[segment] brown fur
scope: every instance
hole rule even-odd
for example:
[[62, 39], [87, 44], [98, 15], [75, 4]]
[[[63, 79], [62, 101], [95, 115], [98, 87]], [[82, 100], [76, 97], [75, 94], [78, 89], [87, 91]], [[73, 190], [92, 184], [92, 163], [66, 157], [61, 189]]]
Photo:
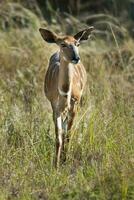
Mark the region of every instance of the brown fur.
[[82, 63], [80, 62], [74, 64], [72, 63], [76, 60], [72, 60], [78, 58], [78, 53], [77, 42], [84, 38], [85, 39], [89, 33], [89, 29], [84, 30], [77, 34], [76, 33], [77, 39], [76, 41], [75, 37], [69, 36], [59, 37], [54, 33], [44, 29], [40, 29], [41, 34], [44, 39], [48, 42], [53, 42], [57, 43], [60, 47], [60, 51], [52, 55], [50, 59], [48, 69], [46, 73], [45, 80], [44, 88], [46, 96], [51, 103], [52, 108], [53, 112], [53, 118], [55, 126], [56, 140], [56, 158], [55, 163], [58, 167], [61, 159], [62, 163], [66, 158], [66, 152], [65, 143], [67, 144], [69, 141], [69, 134], [66, 133], [71, 129], [75, 115], [76, 111], [76, 107], [80, 101], [84, 87], [86, 83], [86, 72], [84, 67]]

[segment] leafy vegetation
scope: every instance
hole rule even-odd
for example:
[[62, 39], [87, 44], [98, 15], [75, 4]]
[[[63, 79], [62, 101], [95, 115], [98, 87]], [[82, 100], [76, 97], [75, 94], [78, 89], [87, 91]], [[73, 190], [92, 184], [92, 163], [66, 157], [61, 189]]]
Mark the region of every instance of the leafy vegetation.
[[[54, 168], [53, 163], [55, 144], [54, 126], [52, 120], [52, 114], [50, 106], [43, 93], [43, 87], [44, 77], [49, 58], [58, 48], [56, 45], [51, 45], [44, 42], [39, 34], [38, 29], [42, 23], [41, 19], [29, 11], [24, 9], [19, 6], [19, 11], [17, 16], [21, 16], [19, 22], [25, 17], [26, 21], [20, 25], [24, 25], [28, 22], [28, 26], [21, 26], [16, 23], [8, 16], [9, 12], [3, 12], [4, 7], [0, 12], [3, 17], [0, 20], [0, 24], [5, 23], [5, 15], [9, 25], [8, 29], [1, 26], [0, 33], [0, 138], [0, 200], [11, 200], [15, 199], [22, 200], [48, 200], [68, 199], [81, 200], [130, 200], [134, 199], [134, 160], [133, 156], [134, 152], [133, 120], [134, 96], [133, 88], [134, 78], [134, 43], [129, 34], [120, 40], [118, 34], [113, 27], [108, 24], [110, 37], [107, 40], [94, 34], [91, 39], [80, 47], [81, 59], [85, 66], [88, 74], [88, 80], [84, 97], [73, 127], [67, 157], [67, 162], [58, 171]], [[63, 25], [57, 25], [54, 23], [48, 27], [54, 30], [64, 29]], [[4, 2], [5, 9], [10, 9]], [[10, 3], [10, 8], [15, 5]]]

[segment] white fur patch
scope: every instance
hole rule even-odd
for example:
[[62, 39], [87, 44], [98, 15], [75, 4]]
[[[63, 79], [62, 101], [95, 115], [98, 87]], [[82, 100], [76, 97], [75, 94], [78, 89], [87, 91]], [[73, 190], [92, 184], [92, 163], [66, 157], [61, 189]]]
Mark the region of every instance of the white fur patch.
[[63, 60], [67, 61], [66, 57], [64, 56], [63, 55]]
[[77, 76], [80, 76], [80, 73], [78, 68], [77, 67], [76, 65], [75, 67], [75, 71], [77, 74]]
[[[71, 88], [70, 88], [70, 91], [68, 92], [68, 96], [67, 96], [67, 105], [68, 105], [68, 109], [70, 109], [71, 108]], [[71, 87], [71, 86], [70, 86]]]
[[62, 130], [62, 123], [61, 116], [57, 118], [57, 125], [59, 130]]
[[71, 63], [69, 67], [70, 69], [69, 68], [70, 80], [70, 84], [68, 93], [67, 100], [68, 109], [72, 108], [71, 107], [71, 99], [72, 91], [73, 77], [74, 71], [74, 67]]
[[67, 92], [67, 93], [63, 91], [58, 87], [59, 94], [62, 96], [64, 96], [68, 95], [69, 92]]

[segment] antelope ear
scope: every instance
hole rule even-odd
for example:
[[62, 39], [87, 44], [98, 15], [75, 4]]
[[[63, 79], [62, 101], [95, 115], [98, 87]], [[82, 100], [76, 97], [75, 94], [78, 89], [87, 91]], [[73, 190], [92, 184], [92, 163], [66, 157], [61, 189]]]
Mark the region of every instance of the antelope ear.
[[91, 34], [91, 33], [94, 29], [94, 27], [92, 26], [79, 32], [75, 35], [74, 36], [75, 39], [79, 41], [87, 40]]
[[49, 43], [56, 43], [57, 37], [57, 35], [53, 32], [50, 31], [46, 29], [40, 28], [39, 31], [44, 40]]

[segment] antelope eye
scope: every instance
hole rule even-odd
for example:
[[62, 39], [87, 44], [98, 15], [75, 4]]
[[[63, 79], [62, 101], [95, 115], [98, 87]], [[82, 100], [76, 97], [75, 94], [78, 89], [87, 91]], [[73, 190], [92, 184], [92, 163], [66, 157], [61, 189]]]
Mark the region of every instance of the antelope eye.
[[63, 47], [67, 47], [67, 45], [63, 43], [63, 44], [60, 45]]
[[78, 47], [80, 45], [79, 41], [78, 43], [77, 41], [75, 45]]

